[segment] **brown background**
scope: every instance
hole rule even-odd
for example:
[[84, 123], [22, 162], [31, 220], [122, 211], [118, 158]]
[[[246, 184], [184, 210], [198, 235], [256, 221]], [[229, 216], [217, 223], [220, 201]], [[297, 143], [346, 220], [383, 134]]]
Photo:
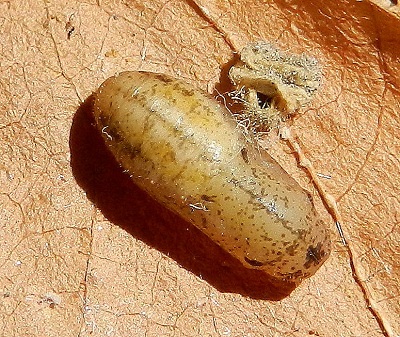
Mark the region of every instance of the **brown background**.
[[[0, 336], [376, 336], [400, 334], [400, 292], [399, 165], [400, 11], [388, 1], [253, 1], [89, 1], [1, 1], [0, 6], [0, 244]], [[318, 273], [293, 291], [273, 286], [259, 274], [245, 270], [199, 232], [156, 204], [132, 184], [109, 155], [92, 126], [90, 95], [104, 79], [119, 71], [140, 69], [171, 74], [212, 93], [220, 83], [220, 73], [244, 45], [255, 40], [269, 40], [296, 53], [304, 51], [319, 59], [324, 69], [323, 84], [312, 104], [292, 123], [301, 145], [317, 171], [333, 178], [324, 180], [327, 190], [337, 200], [347, 238], [351, 241], [354, 255], [353, 263], [361, 278], [358, 284], [353, 277], [350, 258], [340, 241], [331, 218], [317, 198], [318, 210], [332, 230], [333, 254]], [[271, 152], [293, 176], [307, 188], [313, 190], [307, 175], [296, 166], [296, 158], [286, 143], [276, 140], [266, 142]], [[368, 310], [368, 300], [374, 304], [374, 310]]]

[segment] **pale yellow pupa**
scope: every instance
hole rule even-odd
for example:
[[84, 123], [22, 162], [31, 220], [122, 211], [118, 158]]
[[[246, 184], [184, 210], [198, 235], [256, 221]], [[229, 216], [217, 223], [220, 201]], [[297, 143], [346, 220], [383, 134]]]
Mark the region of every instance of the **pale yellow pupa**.
[[246, 140], [229, 112], [213, 99], [185, 82], [162, 74], [134, 71], [121, 73], [106, 80], [95, 93], [94, 112], [96, 124], [111, 152], [137, 185], [159, 202], [194, 225], [220, 246], [238, 259], [248, 268], [260, 269], [277, 278], [298, 283], [303, 279], [314, 274], [329, 255], [330, 245], [328, 230], [316, 213], [310, 194], [304, 190], [265, 152]]

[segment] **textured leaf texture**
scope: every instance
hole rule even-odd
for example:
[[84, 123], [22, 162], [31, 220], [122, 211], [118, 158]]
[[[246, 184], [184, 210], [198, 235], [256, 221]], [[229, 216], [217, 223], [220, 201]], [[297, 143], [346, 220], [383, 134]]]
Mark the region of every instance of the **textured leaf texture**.
[[[237, 1], [90, 0], [83, 2], [72, 0], [20, 1], [0, 1], [0, 243], [0, 336], [372, 336], [400, 336], [400, 230], [399, 226], [400, 162], [400, 94], [400, 7], [391, 1], [327, 1], [315, 0]], [[324, 207], [308, 175], [298, 164], [296, 154], [286, 142], [272, 136], [265, 139], [265, 145], [290, 174], [314, 194], [319, 212], [331, 229], [333, 248], [331, 256], [318, 272], [295, 289], [264, 279], [263, 274], [246, 270], [197, 230], [157, 204], [130, 181], [108, 152], [93, 125], [91, 95], [105, 78], [124, 70], [146, 70], [173, 75], [215, 95], [227, 88], [226, 72], [235, 56], [248, 42], [267, 40], [286, 50], [308, 53], [318, 59], [323, 67], [323, 82], [312, 103], [291, 121], [291, 130], [316, 172], [331, 178], [322, 178], [326, 191], [336, 201], [349, 250], [342, 243], [331, 216]]]

